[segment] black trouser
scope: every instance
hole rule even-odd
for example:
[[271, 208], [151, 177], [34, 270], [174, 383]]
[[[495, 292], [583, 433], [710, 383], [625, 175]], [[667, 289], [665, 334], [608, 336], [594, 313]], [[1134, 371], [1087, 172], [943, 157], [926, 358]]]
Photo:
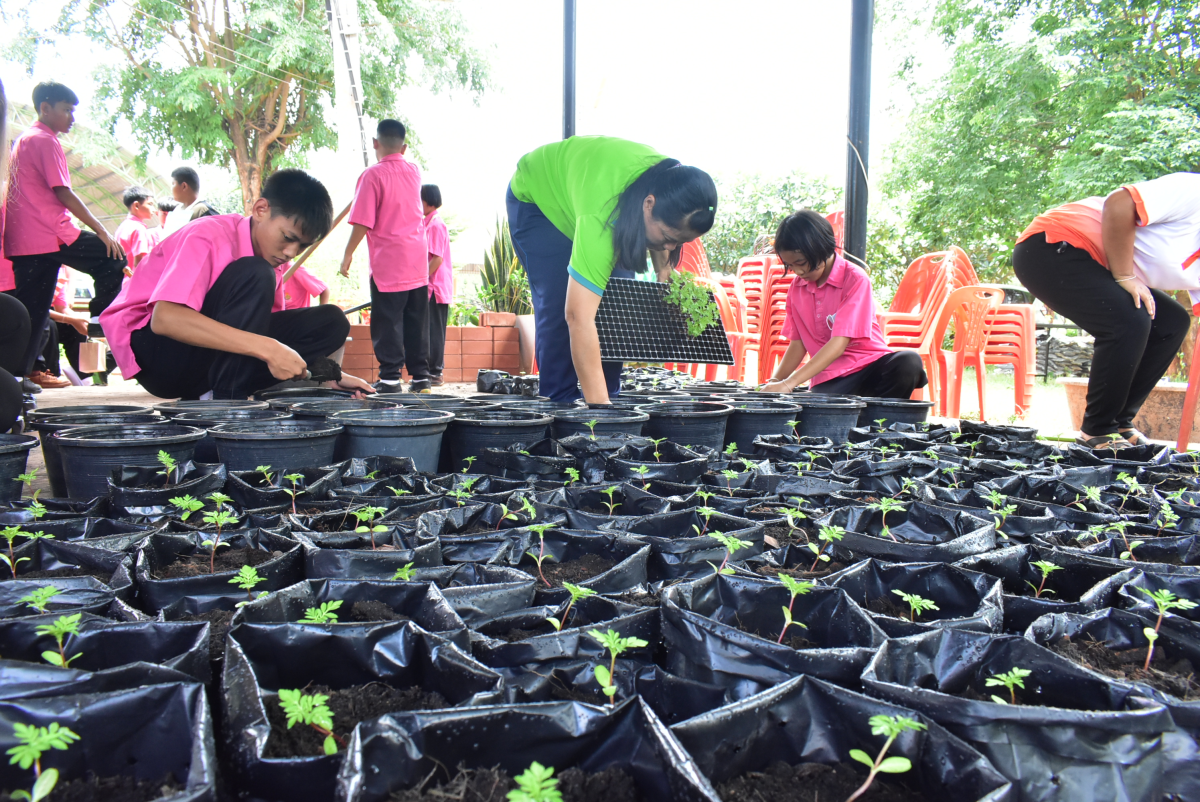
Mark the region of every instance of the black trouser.
[[371, 307], [370, 328], [375, 355], [380, 364], [379, 379], [391, 382], [400, 381], [402, 367], [406, 367], [413, 380], [427, 380], [430, 374], [429, 365], [430, 334], [427, 321], [429, 304], [427, 286], [396, 292], [380, 292], [372, 278], [370, 282]]
[[10, 294], [0, 293], [0, 432], [10, 431], [21, 412], [23, 395], [20, 381], [15, 378], [29, 343], [30, 337], [29, 315], [23, 304]]
[[[200, 311], [206, 316], [237, 329], [267, 336], [295, 350], [306, 362], [328, 356], [344, 345], [349, 332], [349, 323], [340, 307], [329, 305], [270, 313], [275, 291], [275, 272], [265, 259], [247, 256], [227, 266], [207, 293]], [[211, 390], [215, 399], [244, 398], [257, 391], [278, 383], [265, 362], [253, 357], [192, 346], [155, 333], [147, 325], [131, 334], [131, 347], [141, 369], [136, 378], [149, 393], [162, 398], [194, 399]]]
[[812, 387], [811, 391], [815, 393], [845, 395], [855, 395], [868, 397], [906, 399], [917, 389], [926, 386], [928, 380], [918, 353], [910, 350], [899, 350], [881, 357], [856, 372], [837, 377]]
[[[57, 252], [30, 256], [11, 257], [16, 288], [12, 294], [23, 303], [29, 314], [31, 331], [40, 333], [45, 326], [53, 300], [59, 267], [66, 265], [91, 276], [94, 284], [94, 296], [89, 304], [90, 314], [94, 319], [109, 306], [120, 291], [125, 261], [108, 257], [104, 244], [94, 233], [84, 231], [70, 246], [62, 246]], [[40, 336], [27, 344], [23, 360], [18, 364], [19, 375], [25, 375], [32, 370], [33, 364], [40, 352]]]
[[1163, 291], [1151, 290], [1157, 311], [1153, 320], [1145, 308], [1136, 308], [1132, 297], [1113, 279], [1112, 274], [1085, 251], [1065, 243], [1048, 244], [1044, 234], [1038, 234], [1016, 245], [1013, 255], [1014, 272], [1023, 285], [1048, 306], [1094, 336], [1095, 344], [1087, 395], [1087, 406], [1080, 430], [1090, 436], [1100, 436], [1131, 428], [1134, 417], [1178, 352], [1191, 321], [1186, 310]]
[[437, 303], [434, 295], [430, 295], [428, 311], [429, 331], [429, 350], [428, 371], [431, 376], [440, 377], [444, 369], [444, 358], [447, 322], [448, 322], [449, 304]]
[[70, 324], [50, 320], [47, 331], [48, 335], [45, 339], [45, 343], [41, 355], [47, 371], [56, 376], [61, 376], [60, 361], [60, 344], [72, 369], [79, 375], [79, 345], [87, 340]]

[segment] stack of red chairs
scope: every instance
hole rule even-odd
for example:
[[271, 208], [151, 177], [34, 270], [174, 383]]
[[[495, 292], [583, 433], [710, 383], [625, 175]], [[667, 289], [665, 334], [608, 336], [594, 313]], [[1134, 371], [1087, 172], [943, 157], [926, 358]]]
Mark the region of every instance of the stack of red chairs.
[[[1004, 297], [1003, 289], [980, 286], [969, 286], [954, 290], [945, 301], [936, 321], [927, 334], [921, 350], [932, 354], [932, 372], [927, 371], [937, 414], [954, 418], [959, 417], [963, 374], [969, 365], [975, 369], [978, 392], [980, 420], [986, 420], [986, 385], [984, 361], [990, 335], [992, 313], [998, 309]], [[954, 324], [953, 345], [951, 351], [941, 348], [952, 320]]]
[[[898, 289], [890, 311], [879, 316], [885, 339], [890, 348], [916, 350], [921, 356], [926, 372], [930, 379], [930, 397], [937, 404], [939, 397], [937, 382], [937, 353], [928, 336], [936, 323], [953, 287], [953, 260], [945, 251], [921, 256], [911, 264]], [[913, 399], [923, 398], [923, 390], [916, 390]], [[940, 349], [940, 341], [935, 345]]]
[[765, 296], [763, 316], [764, 322], [760, 337], [759, 384], [768, 381], [790, 343], [782, 334], [786, 318], [786, 304], [787, 294], [795, 278], [793, 274], [786, 272], [778, 258], [774, 256], [775, 262], [770, 268], [768, 290]]

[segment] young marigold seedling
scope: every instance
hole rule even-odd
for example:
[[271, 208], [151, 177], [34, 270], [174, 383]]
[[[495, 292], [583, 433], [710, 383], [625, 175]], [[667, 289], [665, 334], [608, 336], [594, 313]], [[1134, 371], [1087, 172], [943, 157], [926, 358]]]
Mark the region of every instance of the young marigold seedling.
[[875, 427], [880, 431], [884, 431], [887, 418], [880, 418], [878, 419], [874, 419]]
[[547, 587], [552, 587], [552, 585], [544, 576], [542, 567], [543, 561], [547, 560], [554, 561], [553, 557], [545, 553], [544, 533], [557, 525], [553, 523], [547, 523], [527, 527], [539, 537], [539, 546], [538, 553], [535, 555], [532, 549], [526, 552], [530, 556], [534, 559], [537, 565], [538, 575]]
[[0, 533], [7, 541], [8, 549], [8, 554], [4, 555], [0, 554], [0, 558], [8, 567], [14, 579], [16, 578], [16, 574], [17, 566], [22, 562], [29, 562], [30, 558], [23, 557], [19, 558], [15, 558], [14, 542], [15, 538], [24, 534], [19, 527], [5, 527]]
[[568, 478], [567, 485], [569, 486], [581, 480], [581, 476], [580, 471], [575, 468], [569, 467], [564, 469], [564, 473]]
[[182, 496], [169, 499], [169, 502], [181, 513], [180, 519], [185, 522], [192, 514], [202, 509], [204, 505], [204, 502], [189, 495]]
[[292, 509], [293, 515], [297, 514], [296, 502], [297, 496], [308, 491], [297, 489], [297, 484], [304, 479], [304, 474], [294, 473], [283, 476], [290, 484], [291, 488], [282, 488], [290, 496], [292, 503]]
[[617, 690], [614, 677], [616, 661], [619, 655], [629, 649], [646, 647], [649, 643], [642, 639], [634, 637], [622, 637], [619, 632], [609, 628], [604, 634], [597, 630], [592, 630], [587, 633], [602, 644], [611, 656], [610, 666], [606, 668], [598, 664], [594, 669], [594, 674], [601, 687], [604, 694], [610, 698], [610, 704], [615, 705], [615, 697]]
[[156, 475], [161, 475], [165, 477], [166, 484], [170, 485], [171, 476], [178, 466], [178, 462], [169, 454], [164, 450], [160, 450], [157, 455], [157, 461], [163, 466], [163, 470], [158, 471]]
[[202, 517], [205, 523], [217, 526], [217, 532], [212, 538], [202, 541], [201, 545], [210, 547], [210, 574], [215, 573], [215, 555], [219, 547], [228, 547], [229, 543], [221, 541], [222, 527], [237, 520], [236, 515], [226, 510], [220, 509], [205, 513]]
[[690, 337], [698, 337], [719, 320], [719, 311], [709, 291], [695, 282], [691, 274], [681, 271], [676, 271], [672, 273], [668, 291], [664, 297], [664, 301], [677, 307], [684, 320], [687, 332]]
[[694, 496], [699, 497], [702, 502], [702, 507], [696, 509], [710, 509], [708, 501], [716, 495], [701, 488], [699, 488], [694, 492]]
[[411, 491], [406, 489], [399, 489], [389, 486], [388, 485], [386, 489], [393, 493], [395, 497], [398, 497], [411, 494]]
[[903, 494], [907, 494], [911, 496], [915, 496], [918, 486], [915, 481], [908, 477], [901, 477], [901, 487], [898, 492], [892, 498]]
[[940, 469], [941, 473], [949, 477], [950, 481], [950, 488], [958, 488], [960, 481], [958, 480], [956, 475], [959, 469], [957, 466], [948, 466]]
[[910, 607], [910, 621], [915, 622], [915, 616], [930, 611], [941, 610], [933, 601], [916, 594], [909, 594], [894, 588], [893, 593], [900, 596]]
[[881, 517], [882, 529], [881, 534], [892, 539], [894, 541], [898, 540], [891, 534], [886, 522], [886, 516], [889, 512], [900, 511], [904, 511], [904, 504], [892, 498], [887, 496], [880, 498], [878, 502], [867, 505], [867, 508], [881, 512]]
[[20, 602], [25, 604], [38, 612], [43, 614], [47, 612], [47, 606], [53, 598], [59, 594], [59, 590], [53, 586], [42, 586], [34, 590], [19, 599]]
[[709, 535], [718, 541], [725, 549], [724, 559], [719, 567], [709, 563], [713, 567], [715, 572], [719, 574], [731, 575], [735, 572], [732, 567], [726, 567], [732, 555], [738, 551], [753, 546], [752, 542], [739, 539], [731, 535], [726, 535], [723, 533], [714, 531]]
[[259, 473], [263, 478], [263, 485], [270, 485], [274, 474], [270, 465], [261, 465], [256, 467], [255, 472]]
[[1042, 579], [1038, 586], [1034, 586], [1033, 583], [1026, 581], [1029, 586], [1035, 590], [1035, 596], [1039, 598], [1045, 593], [1055, 593], [1054, 591], [1045, 588], [1045, 584], [1049, 575], [1055, 571], [1063, 569], [1050, 561], [1036, 561], [1029, 564], [1042, 574]]
[[372, 524], [376, 518], [386, 513], [386, 507], [367, 506], [351, 512], [360, 524], [354, 531], [359, 534], [368, 533], [370, 537], [372, 550], [377, 549], [374, 538], [377, 533], [387, 532], [387, 527], [380, 524]]
[[339, 609], [343, 604], [343, 600], [332, 600], [327, 602], [321, 603], [319, 607], [311, 607], [306, 609], [304, 616], [299, 622], [302, 623], [313, 623], [322, 624], [337, 623], [338, 617], [335, 611]]
[[500, 511], [501, 513], [496, 525], [495, 531], [499, 531], [505, 520], [519, 521], [519, 515], [514, 511], [510, 511], [506, 505], [500, 504]]
[[392, 581], [411, 581], [415, 575], [414, 563], [410, 562], [397, 570], [391, 578]]
[[333, 733], [333, 715], [326, 703], [329, 697], [322, 694], [304, 695], [300, 689], [280, 689], [278, 693], [280, 706], [286, 715], [288, 730], [298, 723], [309, 726], [326, 736], [323, 745], [323, 750], [326, 755], [336, 754], [340, 745], [345, 746], [345, 741]]
[[609, 516], [613, 516], [615, 513], [615, 509], [620, 506], [621, 502], [614, 502], [613, 499], [614, 493], [619, 489], [617, 485], [613, 485], [599, 491], [601, 494], [607, 496], [608, 500], [604, 502], [608, 509]]
[[44, 753], [51, 749], [66, 750], [73, 743], [80, 740], [80, 736], [68, 728], [62, 727], [56, 722], [52, 722], [48, 727], [42, 727], [17, 723], [13, 724], [13, 734], [18, 744], [5, 752], [11, 756], [9, 764], [18, 764], [23, 771], [33, 767], [35, 772], [35, 782], [30, 792], [21, 790], [13, 792], [9, 796], [15, 800], [27, 800], [37, 802], [46, 799], [55, 787], [59, 778], [59, 772], [53, 768], [42, 769], [41, 760]]
[[463, 459], [465, 466], [461, 471], [461, 473], [466, 474], [468, 473], [474, 461], [478, 458], [474, 456], [470, 456]]
[[1145, 490], [1144, 486], [1132, 475], [1126, 472], [1120, 472], [1117, 477], [1117, 481], [1122, 484], [1125, 488], [1121, 504], [1118, 509], [1122, 510], [1131, 495], [1141, 495]]
[[1010, 693], [1010, 700], [1006, 700], [999, 696], [992, 694], [991, 699], [996, 702], [1002, 704], [1016, 704], [1015, 688], [1025, 689], [1024, 679], [1032, 675], [1032, 670], [1015, 667], [1008, 672], [994, 675], [986, 679], [985, 687], [1006, 687]]
[[659, 449], [660, 445], [668, 439], [664, 437], [665, 438], [649, 438], [653, 444], [655, 449], [653, 453], [657, 462], [661, 462], [661, 453]]
[[1087, 511], [1087, 505], [1080, 499], [1085, 499], [1099, 505], [1103, 504], [1100, 493], [1100, 488], [1095, 486], [1084, 487], [1084, 492], [1083, 497], [1077, 494], [1074, 502], [1070, 506], [1076, 506], [1082, 510]]
[[886, 757], [886, 753], [896, 738], [905, 731], [921, 731], [927, 729], [927, 725], [906, 717], [877, 715], [869, 718], [872, 734], [876, 736], [886, 736], [886, 740], [876, 757], [872, 759], [866, 752], [856, 749], [850, 751], [849, 755], [852, 759], [865, 765], [870, 769], [867, 779], [845, 802], [852, 802], [865, 794], [878, 773], [898, 774], [908, 772], [912, 767], [911, 760], [901, 756]]
[[507, 792], [506, 799], [510, 802], [564, 802], [561, 792], [557, 789], [558, 781], [553, 775], [555, 771], [553, 767], [545, 767], [534, 760], [527, 769], [513, 779], [519, 788]]
[[64, 640], [67, 635], [78, 634], [82, 613], [60, 616], [51, 623], [37, 626], [35, 631], [40, 635], [54, 637], [57, 644], [57, 651], [49, 650], [42, 652], [43, 659], [52, 664], [64, 668], [69, 668], [71, 662], [81, 656], [82, 652], [76, 654], [68, 658], [65, 653]]
[[381, 470], [377, 469], [368, 472], [364, 475], [363, 479], [370, 481], [375, 480], [380, 472]]
[[1164, 502], [1161, 505], [1158, 512], [1158, 535], [1161, 536], [1164, 529], [1173, 529], [1177, 528], [1179, 520], [1179, 515], [1174, 512], [1170, 505]]
[[461, 489], [449, 490], [446, 495], [450, 496], [456, 500], [456, 504], [460, 507], [465, 505], [465, 501], [471, 497], [469, 492]]
[[781, 645], [789, 627], [795, 625], [807, 629], [806, 624], [793, 620], [793, 610], [794, 602], [797, 596], [807, 594], [815, 587], [815, 583], [802, 580], [797, 580], [787, 574], [779, 573], [776, 577], [790, 593], [789, 604], [781, 607], [784, 619], [784, 624], [777, 642]]
[[562, 585], [570, 594], [571, 598], [560, 620], [553, 617], [547, 617], [546, 620], [557, 630], [561, 631], [566, 624], [569, 613], [572, 608], [579, 600], [596, 595], [596, 591], [564, 581]]
[[736, 442], [731, 442], [724, 448], [723, 452], [727, 457], [732, 458], [736, 456], [738, 451], [738, 447]]
[[585, 422], [584, 425], [588, 427], [590, 434], [590, 439], [595, 440], [595, 428], [598, 424], [600, 420], [594, 419]]
[[48, 511], [44, 504], [39, 501], [38, 497], [40, 490], [34, 492], [31, 500], [25, 509], [35, 520], [39, 520], [46, 515]]
[[1197, 604], [1189, 600], [1176, 597], [1170, 590], [1164, 589], [1152, 591], [1137, 586], [1137, 589], [1149, 597], [1156, 605], [1158, 616], [1155, 626], [1151, 628], [1144, 628], [1143, 632], [1149, 642], [1149, 646], [1143, 670], [1149, 670], [1155, 644], [1159, 636], [1159, 630], [1165, 617], [1171, 614], [1170, 611], [1176, 609], [1185, 610], [1197, 608]]
[[649, 481], [646, 480], [646, 476], [650, 470], [648, 466], [643, 464], [634, 469], [634, 472], [638, 474], [642, 481], [642, 486], [643, 490], [648, 490], [650, 486]]
[[739, 475], [737, 471], [730, 469], [725, 469], [720, 472], [722, 476], [726, 478], [727, 484], [727, 491], [731, 498], [734, 494], [731, 484], [733, 480], [737, 478]]
[[711, 517], [717, 514], [716, 509], [705, 507], [695, 508], [696, 514], [705, 519], [702, 527], [694, 525], [691, 528], [696, 532], [698, 537], [702, 537], [706, 535], [708, 527], [711, 521]]
[[933, 448], [922, 450], [921, 454], [927, 458], [931, 460], [937, 461], [939, 458], [939, 453]]
[[254, 587], [267, 580], [265, 576], [260, 575], [256, 567], [248, 565], [243, 565], [237, 574], [229, 580], [229, 584], [235, 584], [241, 589], [247, 592], [248, 601], [252, 601], [254, 597], [252, 592]]
[[844, 538], [846, 531], [842, 526], [824, 526], [819, 527], [818, 538], [822, 545], [808, 543], [806, 547], [816, 555], [814, 561], [810, 568], [809, 573], [815, 571], [819, 562], [828, 562], [831, 558], [825, 551]]

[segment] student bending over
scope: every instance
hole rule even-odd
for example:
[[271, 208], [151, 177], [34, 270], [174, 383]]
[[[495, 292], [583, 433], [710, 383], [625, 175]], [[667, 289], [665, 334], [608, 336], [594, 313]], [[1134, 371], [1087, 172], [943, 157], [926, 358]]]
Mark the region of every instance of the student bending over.
[[[294, 258], [307, 246], [327, 233], [332, 223], [332, 202], [323, 184], [299, 169], [277, 171], [267, 180], [249, 215], [220, 215], [197, 220], [162, 240], [148, 255], [100, 321], [124, 378], [136, 378], [145, 389], [158, 397], [196, 399], [210, 392], [215, 399], [242, 398], [282, 380], [305, 378], [308, 363], [334, 353], [344, 345], [350, 326], [342, 309], [329, 305], [271, 313], [276, 286], [275, 266]], [[344, 373], [337, 386], [371, 393], [368, 383]]]

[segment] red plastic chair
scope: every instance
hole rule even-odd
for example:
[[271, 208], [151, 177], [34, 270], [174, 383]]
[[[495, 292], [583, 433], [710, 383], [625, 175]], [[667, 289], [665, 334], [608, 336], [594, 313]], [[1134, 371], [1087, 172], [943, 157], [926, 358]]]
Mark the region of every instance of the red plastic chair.
[[[931, 351], [935, 351], [934, 372], [929, 377], [933, 397], [938, 405], [939, 413], [954, 418], [959, 417], [963, 373], [968, 366], [974, 367], [976, 373], [981, 420], [986, 420], [986, 377], [984, 360], [990, 329], [989, 317], [1002, 303], [1005, 294], [1002, 289], [973, 286], [958, 289], [951, 293], [923, 345]], [[952, 351], [941, 348], [952, 320], [955, 324]]]
[[837, 252], [841, 253], [844, 248], [844, 231], [845, 215], [844, 211], [839, 210], [828, 214], [824, 217], [830, 222], [834, 232]]
[[1188, 384], [1181, 414], [1181, 421], [1176, 449], [1181, 452], [1188, 450], [1193, 427], [1193, 423], [1200, 391], [1200, 338], [1198, 338], [1193, 350], [1191, 365], [1189, 369]]
[[795, 279], [794, 275], [784, 271], [780, 262], [778, 273], [772, 272], [764, 313], [766, 317], [764, 327], [759, 336], [759, 384], [768, 382], [775, 369], [777, 362], [783, 355], [790, 343], [782, 334], [787, 314], [787, 294]]
[[680, 261], [676, 269], [683, 272], [687, 272], [702, 278], [711, 278], [712, 274], [706, 252], [701, 240], [697, 239], [681, 245]]

